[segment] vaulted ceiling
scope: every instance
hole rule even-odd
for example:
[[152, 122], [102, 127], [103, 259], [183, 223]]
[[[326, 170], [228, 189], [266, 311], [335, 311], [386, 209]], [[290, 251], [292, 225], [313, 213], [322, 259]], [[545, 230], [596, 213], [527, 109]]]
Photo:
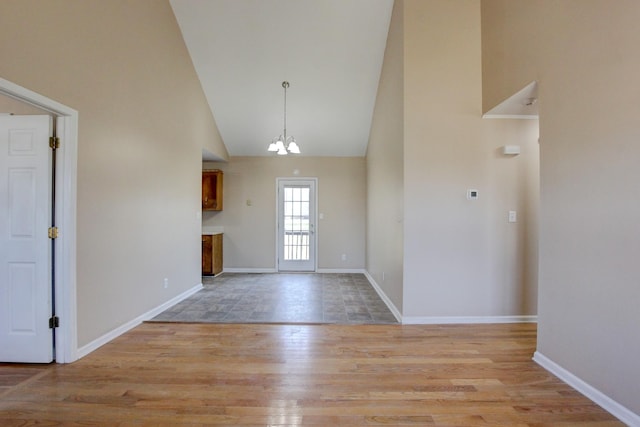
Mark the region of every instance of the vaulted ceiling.
[[189, 52], [224, 142], [231, 156], [253, 156], [276, 155], [265, 151], [271, 140], [283, 133], [284, 97], [283, 80], [290, 83], [287, 93], [287, 134], [295, 136], [303, 156], [365, 156], [391, 14], [393, 0], [170, 0]]

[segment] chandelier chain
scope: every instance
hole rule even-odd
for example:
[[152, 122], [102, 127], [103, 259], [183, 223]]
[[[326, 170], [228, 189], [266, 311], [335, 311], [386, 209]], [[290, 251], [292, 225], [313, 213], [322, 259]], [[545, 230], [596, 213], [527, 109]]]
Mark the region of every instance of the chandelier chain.
[[287, 101], [287, 89], [289, 86], [289, 82], [285, 81], [283, 81], [282, 86], [284, 89], [284, 123], [283, 127], [284, 131], [284, 136], [285, 142], [287, 137], [286, 134], [287, 133], [286, 126], [286, 121]]
[[287, 90], [290, 85], [288, 81], [283, 81], [282, 86], [284, 90], [284, 104], [283, 127], [283, 133], [269, 144], [267, 151], [271, 152], [275, 152], [279, 155], [285, 155], [289, 153], [296, 154], [300, 154], [300, 150], [293, 136], [287, 137]]

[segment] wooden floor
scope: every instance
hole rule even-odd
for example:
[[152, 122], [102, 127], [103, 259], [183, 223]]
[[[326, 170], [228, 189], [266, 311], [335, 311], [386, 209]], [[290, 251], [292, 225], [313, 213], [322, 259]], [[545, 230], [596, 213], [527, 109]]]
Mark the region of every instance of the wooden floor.
[[374, 425], [465, 426], [624, 426], [615, 418], [531, 361], [536, 339], [535, 324], [493, 325], [402, 326], [396, 325], [291, 325], [178, 324], [147, 323], [140, 326], [73, 364], [44, 367], [0, 365], [0, 426], [46, 425], [175, 426], [207, 425], [276, 426], [370, 426]]

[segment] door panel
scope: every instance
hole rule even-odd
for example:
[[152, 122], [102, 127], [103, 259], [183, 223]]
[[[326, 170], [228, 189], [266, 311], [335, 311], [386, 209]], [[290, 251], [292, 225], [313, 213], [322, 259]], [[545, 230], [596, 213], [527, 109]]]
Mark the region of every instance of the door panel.
[[316, 230], [315, 226], [316, 208], [316, 189], [315, 180], [308, 180], [278, 179], [278, 271], [315, 271], [316, 267], [315, 253], [316, 243]]
[[9, 291], [9, 301], [13, 302], [10, 308], [9, 330], [16, 334], [25, 333], [33, 333], [36, 329], [36, 316], [34, 302], [36, 298], [36, 263], [8, 263], [9, 277], [8, 283]]
[[47, 322], [51, 314], [51, 245], [47, 232], [49, 224], [51, 175], [50, 170], [50, 152], [48, 144], [50, 117], [46, 116], [0, 116], [0, 361], [7, 362], [47, 363], [53, 360], [53, 334]]

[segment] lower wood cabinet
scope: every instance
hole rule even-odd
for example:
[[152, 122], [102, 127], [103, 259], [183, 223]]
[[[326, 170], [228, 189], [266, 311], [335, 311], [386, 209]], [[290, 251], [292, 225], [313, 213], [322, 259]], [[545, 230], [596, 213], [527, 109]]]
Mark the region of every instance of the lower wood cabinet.
[[223, 239], [223, 234], [217, 234], [213, 235], [202, 235], [202, 275], [216, 275], [222, 272], [223, 266], [223, 247], [222, 243]]

